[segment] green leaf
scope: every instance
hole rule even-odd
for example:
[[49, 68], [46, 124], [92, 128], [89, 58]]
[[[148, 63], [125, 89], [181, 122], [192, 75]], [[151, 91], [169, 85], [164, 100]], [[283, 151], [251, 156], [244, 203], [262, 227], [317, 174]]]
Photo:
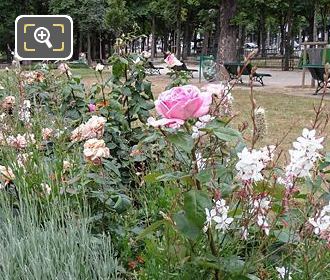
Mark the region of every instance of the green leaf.
[[157, 178], [161, 176], [161, 173], [159, 172], [153, 172], [151, 173], [150, 173], [144, 176], [144, 181], [147, 183], [154, 183], [158, 181]]
[[182, 132], [177, 132], [177, 133], [169, 135], [168, 138], [169, 141], [177, 147], [183, 150], [188, 153], [189, 153], [192, 151], [194, 144], [192, 137], [186, 133]]
[[212, 204], [210, 199], [205, 192], [194, 190], [184, 193], [184, 210], [177, 213], [173, 216], [177, 229], [183, 234], [190, 239], [195, 240], [201, 235], [203, 226], [205, 221], [205, 208], [211, 208]]
[[136, 240], [140, 240], [145, 238], [146, 236], [155, 232], [158, 228], [166, 223], [166, 220], [163, 219], [155, 222], [146, 228], [138, 235]]
[[176, 225], [177, 229], [187, 237], [190, 239], [195, 240], [198, 238], [201, 233], [201, 229], [198, 227], [191, 221], [187, 218], [185, 211], [181, 211], [175, 214], [174, 214], [173, 218]]
[[183, 172], [177, 171], [176, 172], [168, 173], [157, 177], [157, 181], [161, 181], [163, 182], [177, 180], [186, 178], [190, 176], [189, 174]]
[[277, 238], [280, 241], [284, 243], [288, 243], [293, 244], [298, 243], [300, 239], [298, 235], [293, 232], [291, 232], [287, 229], [284, 229], [280, 230], [274, 230], [274, 234]]
[[190, 191], [185, 193], [184, 196], [184, 209], [186, 213], [187, 218], [197, 227], [201, 230], [203, 227], [205, 220], [205, 208], [211, 209], [210, 208], [212, 207], [212, 203], [210, 199], [207, 194], [201, 191], [193, 190]]
[[219, 139], [227, 142], [231, 142], [242, 138], [240, 132], [237, 131], [231, 128], [227, 127], [223, 127], [221, 128], [217, 128], [217, 129], [213, 131], [213, 134]]
[[222, 257], [218, 258], [214, 256], [209, 256], [207, 257], [199, 257], [195, 259], [195, 262], [199, 265], [203, 267], [209, 268], [216, 269], [220, 270], [220, 272], [227, 272], [227, 273], [236, 275], [242, 273], [243, 270], [246, 263], [237, 256], [231, 256], [223, 258]]
[[208, 168], [209, 169], [204, 169], [199, 172], [196, 176], [197, 180], [201, 183], [203, 184], [209, 182], [212, 178], [212, 169]]

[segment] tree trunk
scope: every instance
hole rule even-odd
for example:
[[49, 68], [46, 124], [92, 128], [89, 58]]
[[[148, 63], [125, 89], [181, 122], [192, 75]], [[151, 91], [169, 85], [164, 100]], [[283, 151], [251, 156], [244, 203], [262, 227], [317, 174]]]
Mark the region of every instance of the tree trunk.
[[[214, 34], [213, 44], [212, 49], [212, 53], [214, 56], [215, 57], [217, 56], [217, 52], [219, 44], [220, 32], [220, 24], [216, 24], [216, 26]], [[217, 18], [216, 22], [220, 23], [220, 15], [219, 12]]]
[[102, 38], [100, 33], [99, 38], [99, 58], [102, 62], [103, 60], [103, 53], [102, 42]]
[[88, 32], [87, 35], [87, 55], [88, 63], [90, 66], [92, 62], [91, 53], [91, 43], [90, 32]]
[[97, 55], [96, 57], [96, 51], [97, 41], [95, 36], [92, 36], [91, 40], [92, 42], [91, 46], [92, 48], [91, 57], [92, 61], [96, 59]]
[[177, 16], [176, 33], [176, 55], [178, 59], [180, 59], [181, 51], [181, 4], [179, 1], [178, 5]]
[[246, 29], [244, 25], [240, 25], [239, 28], [239, 34], [238, 39], [239, 37], [238, 46], [238, 58], [242, 58], [244, 55], [244, 45], [245, 41]]
[[169, 35], [170, 34], [166, 33], [165, 34], [163, 37], [163, 52], [165, 52], [169, 51], [168, 37]]
[[281, 34], [280, 41], [280, 54], [283, 55], [284, 55], [285, 39], [285, 23], [283, 23], [280, 28], [281, 30], [280, 29]]
[[237, 7], [237, 0], [222, 0], [220, 7], [220, 35], [218, 49], [217, 61], [218, 65], [220, 65], [226, 62], [232, 62], [237, 60], [236, 39], [237, 35], [236, 30], [237, 32], [237, 27], [231, 23], [232, 20], [236, 13]]
[[155, 56], [155, 52], [156, 38], [155, 39], [156, 33], [156, 20], [154, 14], [152, 17], [152, 31], [151, 38], [152, 36], [151, 41], [151, 60], [154, 60]]
[[205, 30], [204, 34], [205, 34], [204, 36], [202, 49], [201, 54], [204, 55], [204, 56], [208, 54], [209, 44], [210, 32], [209, 30]]
[[260, 37], [261, 45], [261, 55], [262, 57], [266, 57], [266, 37], [267, 39], [265, 24], [265, 17], [264, 13], [261, 13], [260, 20]]
[[79, 35], [79, 54], [83, 52], [83, 34], [80, 30]]
[[190, 52], [191, 46], [191, 41], [193, 28], [190, 23], [189, 25], [189, 21], [190, 20], [186, 21], [184, 28], [184, 32], [183, 49], [182, 56], [183, 60], [186, 60]]
[[313, 40], [314, 42], [318, 41], [317, 26], [317, 16], [316, 3], [314, 9], [314, 13], [313, 28]]
[[288, 9], [287, 20], [287, 29], [285, 41], [285, 45], [284, 68], [283, 70], [285, 71], [289, 71], [290, 65], [290, 59], [292, 52], [292, 44], [291, 39], [292, 41], [292, 36], [293, 12], [293, 5], [291, 1], [290, 1]]

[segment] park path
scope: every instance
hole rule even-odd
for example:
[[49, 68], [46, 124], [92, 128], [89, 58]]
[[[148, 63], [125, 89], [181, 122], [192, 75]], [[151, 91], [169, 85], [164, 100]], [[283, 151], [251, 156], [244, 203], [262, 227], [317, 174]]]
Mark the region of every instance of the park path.
[[[265, 77], [264, 80], [265, 85], [263, 88], [259, 83], [254, 83], [254, 89], [257, 91], [274, 92], [282, 94], [305, 97], [310, 98], [317, 99], [321, 98], [321, 94], [317, 95], [318, 96], [313, 95], [315, 88], [310, 87], [312, 78], [308, 70], [306, 73], [305, 86], [306, 87], [302, 87], [302, 70], [287, 71], [283, 71], [279, 69], [262, 68], [258, 68], [257, 72], [262, 73], [271, 74], [273, 77]], [[168, 70], [165, 63], [157, 63], [156, 66], [160, 66], [165, 68], [161, 72], [162, 75], [158, 76], [151, 76], [151, 80], [156, 83], [164, 85], [164, 83], [169, 82], [169, 78], [167, 74]], [[194, 77], [190, 83], [201, 86], [202, 86], [208, 83], [202, 78], [201, 85], [199, 82], [199, 73], [194, 73]], [[245, 89], [249, 90], [248, 83], [248, 78], [246, 75], [243, 79], [243, 84], [238, 84], [236, 88]], [[198, 66], [195, 64], [188, 64], [188, 68], [198, 70]], [[330, 92], [329, 90], [324, 99], [330, 100]], [[159, 90], [156, 84], [155, 89], [156, 95]]]

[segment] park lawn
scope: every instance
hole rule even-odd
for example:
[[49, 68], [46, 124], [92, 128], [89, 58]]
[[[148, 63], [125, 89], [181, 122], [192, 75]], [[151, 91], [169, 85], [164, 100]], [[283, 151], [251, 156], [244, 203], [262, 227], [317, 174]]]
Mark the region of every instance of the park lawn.
[[[267, 135], [260, 144], [271, 144], [275, 143], [283, 137], [288, 132], [289, 132], [285, 140], [282, 145], [282, 148], [286, 149], [291, 148], [291, 143], [300, 135], [303, 128], [306, 127], [310, 127], [311, 122], [315, 117], [313, 108], [313, 104], [318, 105], [321, 99], [317, 99], [287, 95], [282, 93], [287, 89], [268, 89], [265, 87], [262, 91], [258, 90], [255, 91], [255, 98], [258, 106], [265, 108], [268, 131]], [[240, 123], [246, 120], [250, 122], [250, 109], [249, 90], [236, 88], [233, 92], [234, 100], [234, 111], [240, 115], [233, 122], [236, 126]], [[330, 113], [330, 101], [323, 101], [327, 106], [327, 112]], [[326, 146], [330, 147], [330, 139], [327, 139]], [[328, 126], [328, 132], [330, 132], [330, 128]]]

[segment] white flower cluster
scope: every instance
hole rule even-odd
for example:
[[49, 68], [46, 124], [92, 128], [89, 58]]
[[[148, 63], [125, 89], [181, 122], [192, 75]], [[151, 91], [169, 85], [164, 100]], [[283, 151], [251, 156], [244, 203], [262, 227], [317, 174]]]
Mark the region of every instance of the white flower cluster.
[[19, 119], [25, 123], [30, 123], [31, 118], [31, 114], [30, 110], [31, 106], [31, 102], [28, 100], [24, 100], [22, 106], [20, 107], [19, 114]]
[[215, 201], [215, 207], [210, 210], [206, 208], [205, 207], [206, 215], [206, 220], [205, 225], [203, 231], [206, 232], [212, 226], [212, 222], [216, 223], [215, 224], [215, 229], [219, 230], [223, 232], [227, 230], [232, 222], [233, 222], [233, 218], [228, 217], [228, 211], [229, 207], [227, 206], [226, 205], [226, 201], [222, 199]]
[[330, 201], [329, 204], [323, 207], [321, 211], [313, 218], [309, 218], [309, 222], [314, 228], [314, 233], [324, 239], [330, 242]]
[[278, 181], [283, 184], [288, 188], [292, 188], [294, 178], [301, 178], [310, 176], [310, 172], [313, 167], [315, 163], [321, 156], [318, 151], [323, 148], [322, 143], [325, 137], [315, 138], [316, 132], [317, 131], [304, 128], [301, 136], [297, 138], [297, 141], [293, 143], [294, 150], [289, 150], [290, 158], [291, 159], [289, 164], [286, 168], [285, 178], [282, 178]]
[[261, 172], [273, 158], [274, 154], [275, 146], [271, 145], [272, 146], [266, 146], [259, 150], [254, 149], [250, 151], [245, 147], [240, 154], [238, 153], [239, 160], [236, 165], [236, 170], [237, 168], [239, 178], [245, 182], [250, 182], [263, 180], [263, 176]]
[[280, 279], [285, 280], [283, 279], [290, 280], [292, 279], [291, 274], [291, 272], [289, 272], [288, 268], [287, 268], [283, 266], [281, 267], [276, 267], [276, 269], [278, 273]]
[[214, 119], [214, 117], [212, 117], [209, 115], [205, 115], [201, 117], [200, 117], [198, 121], [196, 122], [192, 128], [193, 132], [192, 134], [192, 138], [195, 139], [200, 137], [206, 134], [206, 132], [202, 131], [199, 130], [205, 127], [210, 121]]

